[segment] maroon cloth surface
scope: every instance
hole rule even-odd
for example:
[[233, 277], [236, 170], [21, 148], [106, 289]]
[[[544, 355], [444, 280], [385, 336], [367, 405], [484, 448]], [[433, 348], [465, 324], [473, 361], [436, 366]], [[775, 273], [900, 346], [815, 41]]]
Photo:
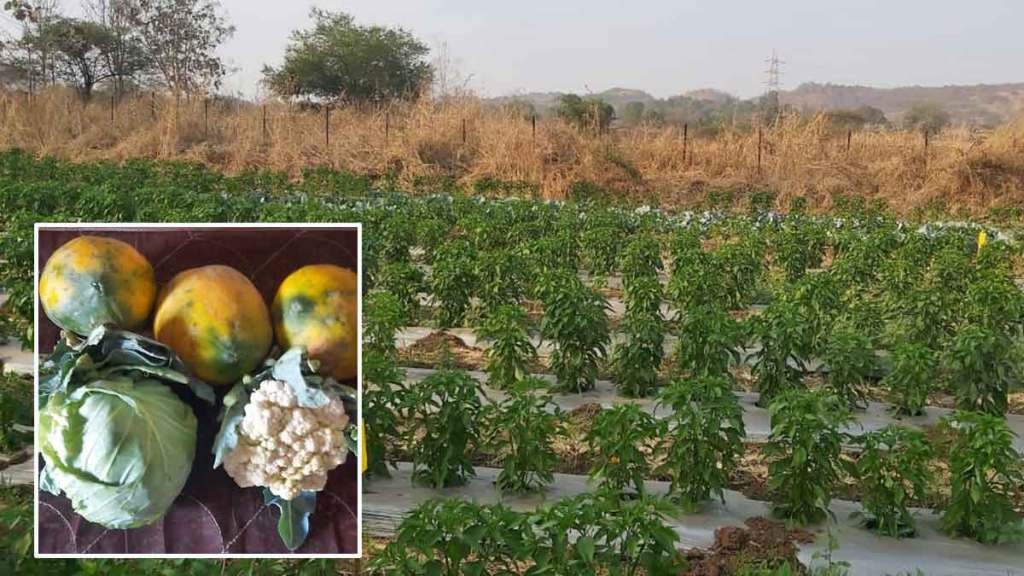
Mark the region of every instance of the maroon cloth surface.
[[[89, 522], [74, 513], [68, 499], [41, 491], [37, 535], [40, 553], [97, 554], [170, 553], [193, 554], [289, 554], [277, 532], [278, 508], [264, 505], [261, 488], [239, 488], [222, 469], [212, 470], [212, 444], [218, 428], [217, 417], [220, 399], [229, 387], [216, 387], [218, 407], [212, 407], [188, 395], [181, 396], [192, 406], [199, 423], [196, 455], [187, 485], [163, 518], [150, 526], [126, 530], [111, 530]], [[151, 261], [159, 289], [180, 271], [209, 264], [226, 264], [239, 270], [253, 282], [269, 305], [280, 282], [293, 271], [308, 264], [331, 263], [358, 271], [357, 230], [353, 227], [295, 228], [149, 228], [128, 226], [115, 228], [39, 228], [39, 270], [55, 249], [73, 238], [85, 234], [117, 238], [131, 244]], [[349, 454], [347, 461], [329, 474], [326, 488], [317, 495], [316, 510], [311, 516], [309, 536], [297, 554], [356, 553], [359, 536], [357, 532], [358, 503], [356, 454]], [[39, 346], [41, 355], [50, 352], [59, 337], [59, 330], [43, 313], [40, 305]], [[142, 333], [151, 337], [150, 325]], [[355, 388], [356, 381], [345, 382]]]

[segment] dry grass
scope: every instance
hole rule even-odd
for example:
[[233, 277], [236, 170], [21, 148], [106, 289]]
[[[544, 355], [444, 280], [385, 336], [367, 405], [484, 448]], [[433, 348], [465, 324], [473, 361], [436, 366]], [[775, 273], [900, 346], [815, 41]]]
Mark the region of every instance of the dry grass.
[[208, 125], [204, 118], [204, 102], [135, 96], [122, 98], [111, 121], [111, 102], [105, 99], [83, 106], [71, 92], [54, 88], [30, 99], [22, 94], [0, 94], [0, 147], [16, 147], [75, 160], [120, 159], [139, 157], [197, 160], [230, 172], [267, 167], [296, 174], [308, 166], [329, 166], [372, 175], [392, 174], [407, 184], [422, 176], [447, 176], [467, 184], [486, 177], [532, 183], [544, 198], [563, 198], [573, 181], [589, 181], [612, 190], [669, 205], [688, 206], [700, 203], [709, 189], [732, 189], [740, 198], [747, 189], [773, 188], [783, 204], [796, 195], [806, 197], [813, 207], [827, 208], [834, 193], [852, 193], [883, 200], [901, 212], [936, 206], [979, 214], [993, 207], [1024, 206], [1024, 117], [986, 134], [955, 128], [931, 137], [927, 151], [920, 133], [898, 131], [856, 132], [847, 151], [846, 135], [830, 128], [825, 118], [787, 118], [762, 134], [761, 165], [758, 169], [758, 132], [734, 129], [710, 138], [690, 138], [684, 149], [682, 131], [670, 126], [613, 130], [609, 135], [580, 132], [562, 122], [548, 119], [538, 121], [535, 137], [528, 119], [469, 98], [441, 103], [426, 100], [392, 108], [389, 112], [342, 108], [331, 111], [331, 142], [325, 143], [325, 112], [266, 102], [266, 133], [263, 129], [262, 105], [210, 103]]

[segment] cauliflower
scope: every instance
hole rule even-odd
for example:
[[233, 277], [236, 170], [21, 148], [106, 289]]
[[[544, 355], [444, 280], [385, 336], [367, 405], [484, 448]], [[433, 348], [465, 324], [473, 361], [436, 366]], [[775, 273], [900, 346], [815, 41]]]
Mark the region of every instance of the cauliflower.
[[348, 450], [345, 430], [349, 420], [341, 400], [331, 399], [328, 404], [317, 408], [300, 407], [293, 390], [287, 383], [275, 380], [265, 380], [252, 395], [244, 410], [244, 416], [237, 430], [238, 444], [224, 459], [224, 469], [240, 487], [265, 486], [274, 494], [286, 500], [292, 500], [303, 490], [318, 491], [325, 487], [328, 472], [345, 461]]

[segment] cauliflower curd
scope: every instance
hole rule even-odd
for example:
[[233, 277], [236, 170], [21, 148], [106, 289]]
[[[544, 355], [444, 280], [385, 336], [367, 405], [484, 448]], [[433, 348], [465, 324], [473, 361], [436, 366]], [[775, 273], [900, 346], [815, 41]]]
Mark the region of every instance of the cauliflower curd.
[[254, 392], [245, 408], [243, 420], [237, 430], [238, 444], [224, 459], [224, 469], [240, 487], [266, 486], [273, 494], [287, 500], [293, 500], [303, 490], [318, 491], [325, 487], [328, 472], [345, 461], [348, 450], [345, 429], [349, 421], [341, 400], [333, 399], [323, 407], [311, 408], [300, 406], [292, 389], [287, 383], [268, 379]]

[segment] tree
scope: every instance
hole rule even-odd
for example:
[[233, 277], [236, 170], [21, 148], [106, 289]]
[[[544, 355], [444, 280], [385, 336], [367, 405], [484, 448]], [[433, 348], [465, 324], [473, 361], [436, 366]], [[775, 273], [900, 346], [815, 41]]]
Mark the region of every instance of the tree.
[[163, 83], [175, 94], [191, 94], [217, 88], [227, 69], [215, 50], [234, 33], [234, 29], [219, 12], [220, 4], [215, 0], [135, 0], [129, 9], [129, 21], [137, 28], [146, 54]]
[[107, 29], [110, 39], [101, 56], [113, 82], [115, 91], [119, 93], [124, 91], [126, 83], [151, 68], [151, 62], [144, 51], [139, 29], [131, 22], [136, 0], [90, 0], [83, 5], [91, 20], [100, 24]]
[[638, 101], [634, 101], [626, 104], [623, 108], [622, 116], [624, 121], [630, 124], [638, 124], [644, 119], [645, 103]]
[[51, 23], [44, 32], [25, 36], [22, 41], [36, 48], [46, 46], [52, 57], [51, 66], [55, 77], [73, 86], [84, 100], [89, 100], [96, 84], [112, 76], [104, 56], [110, 49], [113, 43], [113, 34], [104, 26], [94, 22], [73, 18], [60, 17]]
[[904, 127], [908, 129], [926, 131], [930, 133], [935, 133], [948, 126], [951, 122], [950, 114], [940, 105], [932, 103], [914, 104], [904, 115], [902, 120]]
[[358, 103], [374, 103], [415, 98], [432, 78], [432, 68], [425, 59], [430, 49], [410, 33], [400, 28], [357, 25], [349, 14], [334, 13], [314, 8], [311, 13], [314, 24], [312, 29], [293, 31], [283, 64], [278, 68], [264, 66], [264, 82], [273, 93], [286, 97], [312, 97], [324, 99], [340, 99]]
[[599, 99], [593, 98], [582, 98], [575, 94], [563, 94], [560, 99], [556, 112], [557, 116], [581, 130], [586, 129], [602, 130], [606, 129], [614, 118], [614, 108], [609, 104]]

